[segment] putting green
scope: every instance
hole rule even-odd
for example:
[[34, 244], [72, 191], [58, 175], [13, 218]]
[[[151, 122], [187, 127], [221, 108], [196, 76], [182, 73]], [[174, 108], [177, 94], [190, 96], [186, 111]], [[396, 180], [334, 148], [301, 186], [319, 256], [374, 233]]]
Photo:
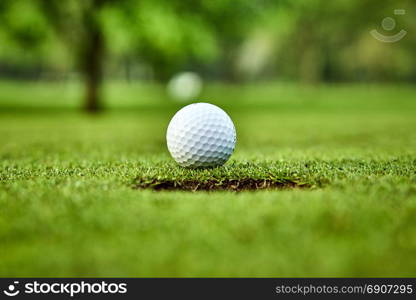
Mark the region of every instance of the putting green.
[[[109, 111], [96, 117], [82, 114], [75, 109], [81, 89], [76, 85], [42, 85], [2, 82], [0, 100], [0, 276], [330, 276], [414, 276], [416, 269], [414, 254], [416, 250], [416, 105], [414, 87], [364, 86], [336, 86], [304, 87], [271, 83], [240, 87], [213, 85], [207, 87], [201, 100], [219, 105], [227, 111], [235, 122], [238, 140], [235, 152], [225, 167], [206, 170], [186, 170], [175, 165], [165, 147], [165, 131], [170, 118], [181, 105], [169, 102], [160, 86], [109, 84], [104, 91]], [[249, 191], [157, 191], [137, 188], [168, 182], [178, 187], [185, 183], [232, 184], [242, 180], [288, 184], [284, 189]], [[308, 188], [292, 188], [303, 184]]]

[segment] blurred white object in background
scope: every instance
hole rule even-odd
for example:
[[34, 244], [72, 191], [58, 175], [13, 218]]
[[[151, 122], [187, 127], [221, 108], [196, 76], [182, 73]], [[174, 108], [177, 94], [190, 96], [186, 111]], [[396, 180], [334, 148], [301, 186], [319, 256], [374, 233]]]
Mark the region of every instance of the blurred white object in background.
[[169, 92], [170, 97], [178, 101], [184, 102], [194, 100], [200, 95], [202, 88], [202, 80], [200, 76], [196, 73], [192, 72], [180, 72], [173, 76], [169, 82], [167, 86], [168, 94]]
[[273, 59], [277, 52], [275, 48], [276, 43], [274, 39], [274, 36], [266, 33], [257, 33], [250, 37], [245, 41], [240, 49], [237, 59], [237, 71], [243, 76], [247, 79], [254, 79], [259, 76], [264, 72], [272, 65]]

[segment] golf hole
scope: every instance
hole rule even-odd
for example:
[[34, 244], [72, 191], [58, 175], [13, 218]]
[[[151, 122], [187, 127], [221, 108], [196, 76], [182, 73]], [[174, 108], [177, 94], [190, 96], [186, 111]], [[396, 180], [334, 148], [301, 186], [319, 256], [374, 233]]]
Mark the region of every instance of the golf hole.
[[312, 186], [306, 183], [298, 183], [290, 180], [284, 181], [277, 181], [265, 179], [255, 179], [247, 178], [245, 179], [240, 179], [212, 180], [204, 181], [204, 182], [193, 180], [176, 181], [172, 180], [143, 180], [137, 179], [134, 185], [134, 189], [148, 189], [158, 191], [233, 191], [237, 192], [242, 191], [271, 190], [278, 190], [302, 188], [311, 188]]

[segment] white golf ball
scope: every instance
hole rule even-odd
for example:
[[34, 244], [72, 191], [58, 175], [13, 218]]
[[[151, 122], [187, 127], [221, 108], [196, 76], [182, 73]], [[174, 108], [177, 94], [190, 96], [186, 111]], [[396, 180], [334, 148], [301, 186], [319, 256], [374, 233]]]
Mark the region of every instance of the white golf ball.
[[230, 157], [235, 147], [236, 139], [236, 133], [234, 125], [229, 116], [221, 109], [214, 105], [206, 103], [194, 103], [184, 107], [176, 113], [170, 122], [167, 131], [167, 144], [169, 152], [178, 164], [184, 167], [196, 168], [199, 167], [211, 167], [223, 165]]

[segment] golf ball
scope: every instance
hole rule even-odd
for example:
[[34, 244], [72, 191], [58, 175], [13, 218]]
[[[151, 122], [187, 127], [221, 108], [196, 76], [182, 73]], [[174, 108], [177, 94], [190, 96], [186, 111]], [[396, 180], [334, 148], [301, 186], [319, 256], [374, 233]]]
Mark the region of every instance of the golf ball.
[[198, 96], [201, 92], [203, 83], [201, 77], [197, 73], [193, 72], [182, 72], [175, 75], [169, 82], [167, 86], [168, 94], [175, 100], [182, 102], [190, 101]]
[[223, 165], [230, 157], [234, 149], [236, 141], [236, 133], [234, 125], [229, 116], [221, 109], [214, 105], [206, 103], [194, 103], [184, 107], [176, 113], [170, 122], [166, 134], [168, 150], [176, 162], [180, 165], [184, 167], [196, 168], [201, 167], [213, 167]]

